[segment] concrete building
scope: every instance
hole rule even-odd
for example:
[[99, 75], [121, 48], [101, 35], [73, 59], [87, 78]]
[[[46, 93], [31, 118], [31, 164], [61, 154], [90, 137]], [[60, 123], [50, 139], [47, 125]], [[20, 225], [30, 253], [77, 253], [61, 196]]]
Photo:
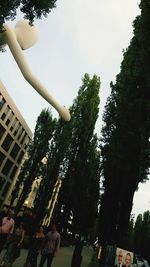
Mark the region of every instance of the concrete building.
[[5, 202], [5, 204], [9, 202], [10, 195], [15, 184], [23, 158], [26, 152], [28, 143], [32, 137], [32, 133], [24, 119], [5, 88], [0, 80], [0, 205]]
[[39, 188], [42, 177], [40, 175], [39, 177], [35, 179], [32, 185], [31, 191], [28, 196], [24, 203], [24, 207], [25, 206], [29, 208], [33, 208], [34, 201], [38, 190]]

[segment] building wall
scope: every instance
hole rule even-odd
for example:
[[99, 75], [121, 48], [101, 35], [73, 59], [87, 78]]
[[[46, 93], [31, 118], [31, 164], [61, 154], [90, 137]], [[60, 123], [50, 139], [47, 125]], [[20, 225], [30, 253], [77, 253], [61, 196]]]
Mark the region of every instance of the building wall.
[[12, 190], [15, 184], [20, 167], [22, 161], [27, 149], [28, 144], [32, 137], [32, 133], [19, 111], [11, 98], [8, 93], [1, 81], [0, 82], [0, 207], [3, 202], [7, 202], [10, 196]]
[[34, 206], [34, 202], [37, 192], [39, 188], [42, 177], [41, 176], [37, 178], [35, 178], [37, 179], [33, 182], [31, 191], [28, 196], [24, 203], [24, 207], [25, 206], [29, 208], [32, 208]]

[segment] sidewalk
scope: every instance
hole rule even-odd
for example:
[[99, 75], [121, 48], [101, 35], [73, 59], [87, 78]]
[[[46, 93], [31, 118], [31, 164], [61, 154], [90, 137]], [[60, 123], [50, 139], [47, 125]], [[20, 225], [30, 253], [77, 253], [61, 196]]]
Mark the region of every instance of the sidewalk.
[[[52, 266], [53, 267], [71, 267], [71, 260], [74, 248], [75, 247], [62, 247], [64, 248], [60, 248], [58, 255], [54, 260]], [[93, 253], [93, 249], [90, 247], [84, 247], [82, 255], [83, 255], [83, 259], [82, 262], [81, 267], [88, 267], [88, 265], [91, 259]], [[22, 249], [21, 254], [21, 256], [17, 259], [13, 265], [13, 267], [23, 267], [23, 265], [24, 265], [27, 253], [27, 250]], [[40, 259], [40, 255], [38, 259], [39, 261]], [[45, 265], [44, 267], [47, 265], [45, 263]]]

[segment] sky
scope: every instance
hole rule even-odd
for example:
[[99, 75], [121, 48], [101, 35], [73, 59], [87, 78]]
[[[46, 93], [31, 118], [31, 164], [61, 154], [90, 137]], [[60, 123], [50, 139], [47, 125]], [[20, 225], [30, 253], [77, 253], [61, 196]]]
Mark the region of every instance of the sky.
[[[102, 115], [107, 97], [110, 93], [110, 82], [115, 81], [115, 77], [119, 72], [123, 55], [122, 51], [129, 45], [133, 32], [132, 24], [134, 19], [140, 12], [138, 5], [139, 1], [135, 0], [93, 0], [91, 5], [91, 0], [57, 0], [57, 9], [53, 9], [46, 19], [35, 21], [35, 25], [39, 28], [39, 40], [37, 44], [24, 52], [24, 53], [33, 72], [46, 87], [49, 92], [63, 105], [67, 107], [71, 106], [74, 99], [77, 95], [78, 90], [82, 83], [82, 78], [85, 73], [89, 73], [91, 77], [95, 74], [99, 76], [101, 80], [100, 97], [101, 101], [99, 118], [96, 126], [96, 130], [99, 135], [102, 123]], [[0, 79], [4, 84], [32, 131], [34, 131], [36, 120], [42, 109], [50, 106], [24, 79], [8, 48], [6, 46], [6, 52], [0, 54]], [[150, 181], [145, 184], [140, 185], [137, 193], [135, 193], [133, 211], [134, 214], [142, 213], [146, 210], [150, 209], [150, 199], [149, 195], [150, 189]], [[18, 20], [22, 19], [23, 15], [19, 13], [17, 19], [9, 23], [13, 28]], [[57, 112], [52, 108], [53, 115], [57, 117]]]

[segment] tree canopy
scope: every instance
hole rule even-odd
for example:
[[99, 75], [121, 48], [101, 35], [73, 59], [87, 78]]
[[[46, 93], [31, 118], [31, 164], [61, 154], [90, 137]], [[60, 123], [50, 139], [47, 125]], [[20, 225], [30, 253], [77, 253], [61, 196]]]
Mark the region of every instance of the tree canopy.
[[33, 139], [30, 144], [28, 148], [27, 156], [23, 164], [17, 180], [17, 183], [13, 192], [12, 193], [12, 197], [11, 204], [13, 204], [14, 200], [19, 196], [19, 198], [17, 202], [16, 212], [19, 211], [31, 190], [32, 184], [35, 179], [39, 176], [40, 176], [42, 169], [43, 166], [42, 159], [46, 156], [49, 149], [49, 143], [52, 138], [55, 127], [55, 125], [56, 121], [52, 118], [52, 113], [48, 110], [42, 110], [41, 114], [38, 116], [37, 120]]
[[49, 12], [50, 13], [51, 10], [56, 7], [56, 0], [14, 0], [0, 0], [0, 29], [2, 29], [2, 24], [7, 20], [11, 20], [15, 19], [16, 16], [18, 11], [19, 10], [24, 13], [24, 18], [29, 20], [32, 24], [34, 20], [36, 18], [40, 19], [44, 16], [45, 18]]
[[99, 197], [99, 153], [97, 136], [94, 133], [95, 125], [98, 115], [99, 107], [99, 94], [100, 80], [95, 74], [91, 80], [87, 73], [83, 79], [83, 83], [73, 104], [70, 110], [72, 118], [70, 122], [66, 123], [61, 120], [58, 120], [55, 133], [50, 146], [48, 156], [48, 161], [45, 173], [41, 182], [39, 190], [35, 200], [35, 205], [34, 209], [38, 221], [42, 220], [51, 197], [53, 186], [58, 176], [62, 176], [64, 179], [58, 199], [56, 210], [54, 216], [60, 224], [63, 229], [63, 232], [67, 232], [70, 216], [73, 216], [72, 226], [71, 230], [75, 233], [86, 235], [89, 230], [93, 225], [97, 214], [97, 205]]
[[150, 125], [150, 107], [149, 103], [150, 89], [150, 81], [149, 77], [150, 69], [150, 55], [149, 51], [150, 43], [150, 6], [148, 0], [142, 0], [140, 5], [141, 15], [136, 18], [134, 22], [134, 35], [127, 50], [124, 53], [120, 73], [117, 75], [115, 83], [111, 83], [111, 94], [107, 102], [103, 118], [104, 124], [102, 131], [101, 145], [102, 157], [102, 174], [104, 181], [105, 192], [102, 197], [99, 227], [99, 237], [101, 241], [105, 243], [123, 245], [128, 227], [134, 193], [138, 186], [139, 182], [143, 182], [148, 179], [149, 163], [149, 147]]

